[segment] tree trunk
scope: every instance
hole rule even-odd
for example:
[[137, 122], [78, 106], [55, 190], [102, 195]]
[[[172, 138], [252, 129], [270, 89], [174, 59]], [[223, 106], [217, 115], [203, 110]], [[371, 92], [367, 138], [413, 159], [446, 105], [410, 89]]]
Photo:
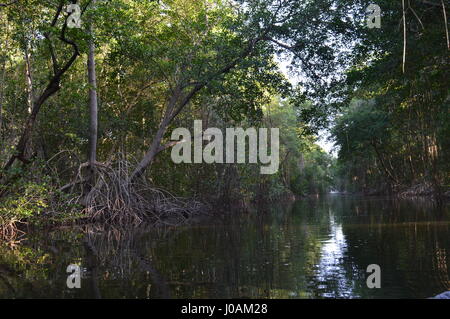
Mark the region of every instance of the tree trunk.
[[4, 92], [4, 88], [6, 69], [6, 61], [2, 61], [2, 65], [0, 79], [0, 140], [2, 139], [2, 135], [3, 119], [3, 106]]
[[[88, 157], [89, 165], [89, 175], [88, 179], [92, 181], [94, 177], [95, 173], [95, 166], [97, 150], [98, 120], [98, 112], [97, 89], [96, 75], [95, 54], [95, 46], [94, 41], [95, 40], [91, 39], [89, 45], [89, 49], [87, 66], [88, 70], [89, 94], [89, 108], [90, 120], [89, 143]], [[90, 34], [93, 38], [93, 29], [92, 24], [89, 27]], [[92, 4], [95, 4], [95, 0], [93, 0]]]
[[[178, 84], [168, 100], [166, 108], [164, 114], [157, 132], [155, 136], [149, 149], [142, 159], [138, 164], [132, 174], [130, 178], [130, 182], [131, 182], [143, 175], [145, 171], [152, 163], [155, 157], [161, 150], [161, 142], [163, 138], [168, 126], [173, 119], [176, 115], [176, 113], [173, 113], [176, 108], [177, 103], [181, 94], [181, 86], [182, 85]], [[192, 96], [187, 96], [184, 102], [186, 105]]]
[[132, 181], [142, 176], [145, 171], [152, 163], [156, 155], [159, 153], [162, 139], [167, 129], [167, 124], [165, 120], [163, 120], [153, 140], [149, 150], [144, 156], [143, 158], [136, 167], [131, 176], [131, 181]]
[[[5, 82], [6, 70], [7, 52], [9, 48], [8, 39], [9, 34], [8, 29], [8, 23], [6, 22], [5, 23], [2, 27], [2, 33], [3, 31], [5, 35], [3, 46], [3, 50], [5, 50], [5, 55], [0, 55], [1, 64], [0, 85], [0, 141], [2, 140], [3, 116], [3, 106], [4, 96]], [[0, 12], [0, 17], [1, 21], [6, 20], [2, 12]], [[3, 29], [4, 26], [5, 29]]]
[[28, 42], [26, 44], [25, 42], [25, 47], [24, 52], [26, 77], [27, 91], [28, 112], [30, 115], [33, 107], [34, 97], [33, 77], [32, 68], [31, 55]]
[[43, 93], [39, 98], [33, 105], [33, 108], [30, 115], [27, 120], [23, 131], [19, 141], [16, 146], [16, 154], [12, 156], [3, 169], [6, 171], [9, 169], [17, 158], [23, 162], [28, 162], [28, 160], [25, 156], [31, 134], [34, 128], [35, 123], [37, 115], [43, 103], [51, 96], [59, 90], [59, 80], [57, 81], [52, 81], [47, 87]]

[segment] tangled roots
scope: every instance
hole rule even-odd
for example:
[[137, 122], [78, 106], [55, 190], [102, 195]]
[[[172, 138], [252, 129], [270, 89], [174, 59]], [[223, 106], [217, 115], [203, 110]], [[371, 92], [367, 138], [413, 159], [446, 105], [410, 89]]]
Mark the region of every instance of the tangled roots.
[[117, 225], [137, 225], [143, 222], [149, 222], [159, 224], [177, 225], [185, 223], [193, 217], [199, 215], [207, 213], [209, 210], [208, 206], [198, 201], [185, 199], [176, 197], [167, 192], [157, 188], [152, 187], [144, 178], [137, 181], [131, 181], [129, 173], [132, 167], [127, 161], [122, 160], [117, 162], [114, 166], [109, 166], [99, 163], [96, 164], [96, 182], [88, 194], [81, 199], [85, 207], [83, 212], [86, 216], [94, 221], [100, 221]]

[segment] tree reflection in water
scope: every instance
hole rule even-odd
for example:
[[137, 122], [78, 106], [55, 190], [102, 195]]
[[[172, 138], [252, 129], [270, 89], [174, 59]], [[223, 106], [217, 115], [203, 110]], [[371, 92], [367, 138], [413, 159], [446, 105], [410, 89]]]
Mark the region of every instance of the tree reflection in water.
[[[195, 225], [177, 228], [154, 228], [143, 226], [137, 229], [102, 228], [98, 226], [68, 227], [62, 229], [31, 232], [17, 246], [0, 245], [0, 297], [108, 298], [312, 298], [424, 298], [436, 295], [449, 289], [450, 214], [447, 206], [438, 207], [429, 201], [393, 200], [382, 198], [368, 198], [329, 196], [324, 198], [304, 199], [290, 206], [285, 203], [265, 207], [264, 212], [215, 218]], [[74, 263], [81, 264], [84, 270], [81, 289], [66, 288], [67, 266]], [[369, 264], [379, 264], [382, 272], [382, 289], [368, 289], [366, 285], [366, 269]]]

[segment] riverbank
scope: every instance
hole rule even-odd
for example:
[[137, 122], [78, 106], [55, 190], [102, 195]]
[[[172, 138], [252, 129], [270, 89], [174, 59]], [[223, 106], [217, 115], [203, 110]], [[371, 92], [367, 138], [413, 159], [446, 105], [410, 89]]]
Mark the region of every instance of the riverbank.
[[378, 188], [366, 189], [365, 191], [353, 192], [344, 191], [342, 192], [334, 192], [334, 194], [345, 195], [377, 196], [393, 196], [401, 198], [425, 197], [429, 197], [438, 198], [444, 200], [450, 200], [450, 188], [441, 186], [441, 191], [437, 192], [435, 187], [430, 183], [418, 183], [410, 186], [398, 186], [393, 189], [388, 186]]
[[[22, 236], [31, 228], [50, 228], [82, 226], [89, 224], [95, 224], [100, 226], [127, 227], [136, 227], [142, 224], [154, 226], [165, 226], [174, 227], [194, 224], [214, 216], [219, 217], [240, 212], [245, 213], [266, 212], [268, 206], [278, 203], [288, 207], [292, 202], [322, 198], [324, 195], [307, 195], [303, 196], [295, 195], [290, 191], [283, 192], [274, 198], [259, 196], [253, 200], [242, 198], [226, 201], [211, 198], [202, 200], [186, 199], [178, 198], [164, 191], [146, 187], [151, 192], [134, 194], [127, 192], [127, 196], [133, 195], [133, 201], [117, 192], [111, 192], [115, 185], [120, 185], [120, 183], [105, 184], [104, 194], [97, 194], [97, 198], [102, 200], [94, 200], [95, 205], [85, 206], [79, 204], [84, 201], [68, 194], [63, 195], [55, 191], [44, 194], [47, 188], [39, 188], [34, 185], [28, 186], [24, 192], [28, 197], [27, 201], [23, 196], [14, 201], [4, 201], [0, 221], [0, 237], [8, 241]], [[385, 187], [384, 191], [373, 190], [365, 193], [335, 192], [331, 193], [340, 196], [392, 196], [398, 198], [435, 198], [436, 194], [433, 190], [432, 185], [421, 183], [394, 193], [387, 193]], [[442, 199], [447, 202], [450, 198], [450, 193], [446, 192]], [[151, 196], [157, 194], [157, 197]]]

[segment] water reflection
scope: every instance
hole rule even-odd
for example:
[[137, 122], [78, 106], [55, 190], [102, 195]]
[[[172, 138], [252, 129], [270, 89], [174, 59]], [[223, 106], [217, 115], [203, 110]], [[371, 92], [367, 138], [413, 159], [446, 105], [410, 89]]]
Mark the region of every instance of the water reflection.
[[[323, 291], [321, 295], [324, 297], [335, 298], [342, 298], [359, 297], [353, 290], [353, 284], [344, 266], [344, 258], [347, 253], [347, 243], [342, 229], [342, 225], [336, 223], [333, 211], [330, 211], [329, 216], [329, 221], [330, 229], [328, 239], [323, 240], [322, 244], [320, 261], [316, 267], [316, 279], [319, 283], [318, 288]], [[334, 289], [330, 289], [330, 285], [332, 285]]]
[[[179, 228], [126, 230], [114, 229], [106, 230], [90, 226], [29, 234], [22, 244], [14, 248], [0, 245], [0, 297], [115, 298], [368, 298], [422, 298], [432, 296], [449, 289], [450, 215], [448, 207], [436, 207], [429, 201], [396, 201], [379, 198], [356, 198], [336, 196], [299, 201], [292, 205], [282, 204], [266, 207], [266, 211], [233, 218], [217, 218], [201, 224]], [[66, 284], [66, 266], [73, 263], [80, 263], [84, 269], [81, 289], [67, 289]], [[382, 289], [368, 289], [366, 285], [366, 269], [369, 264], [380, 264], [382, 271]]]

